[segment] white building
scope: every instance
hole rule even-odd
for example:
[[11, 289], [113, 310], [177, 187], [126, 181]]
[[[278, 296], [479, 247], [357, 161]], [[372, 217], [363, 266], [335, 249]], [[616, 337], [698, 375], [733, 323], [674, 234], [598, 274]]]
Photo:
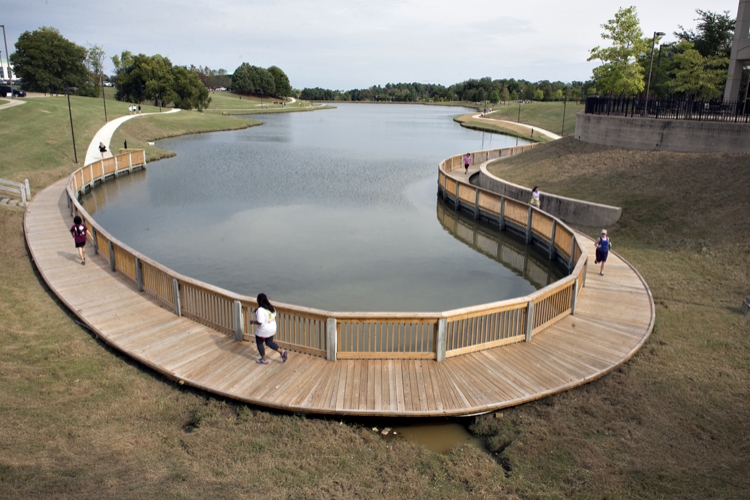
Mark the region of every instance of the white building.
[[[6, 57], [6, 54], [3, 53], [0, 57], [0, 80], [7, 81], [10, 75], [9, 70], [12, 71], [13, 69], [12, 65], [8, 66], [9, 64]], [[13, 75], [13, 79], [16, 80], [18, 79], [14, 72]]]

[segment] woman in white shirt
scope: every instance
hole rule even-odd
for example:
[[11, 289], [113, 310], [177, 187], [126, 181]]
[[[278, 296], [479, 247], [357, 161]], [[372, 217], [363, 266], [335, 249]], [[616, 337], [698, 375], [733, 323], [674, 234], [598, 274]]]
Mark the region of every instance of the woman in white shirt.
[[255, 361], [259, 364], [267, 365], [269, 363], [266, 356], [264, 344], [281, 354], [282, 362], [286, 362], [288, 355], [286, 350], [282, 351], [273, 338], [277, 330], [277, 325], [275, 320], [276, 312], [275, 308], [269, 301], [266, 295], [262, 293], [257, 296], [258, 307], [255, 311], [255, 320], [250, 323], [258, 325], [255, 334], [257, 348], [261, 357]]

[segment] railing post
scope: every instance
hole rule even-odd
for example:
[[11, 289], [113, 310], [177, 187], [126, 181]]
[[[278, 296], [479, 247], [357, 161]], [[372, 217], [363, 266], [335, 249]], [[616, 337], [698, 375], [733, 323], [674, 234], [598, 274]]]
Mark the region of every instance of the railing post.
[[137, 288], [139, 292], [143, 292], [143, 283], [142, 264], [139, 258], [137, 257], [135, 258], [136, 278], [137, 284]]
[[181, 301], [179, 287], [179, 283], [177, 279], [173, 277], [173, 293], [175, 312], [176, 316], [181, 316]]
[[94, 255], [98, 255], [99, 253], [97, 237], [96, 229], [92, 227], [91, 229], [92, 231], [93, 242], [94, 250]]
[[475, 200], [474, 213], [474, 217], [475, 219], [479, 219], [479, 200], [480, 192], [478, 188], [476, 190]]
[[336, 361], [337, 357], [337, 322], [336, 318], [326, 318], [326, 359], [329, 361]]
[[587, 274], [588, 268], [588, 258], [587, 258], [584, 263], [583, 279], [582, 283], [582, 287], [585, 287], [586, 285]]
[[525, 342], [531, 342], [532, 338], [533, 327], [534, 319], [534, 301], [530, 300], [527, 306], [526, 322], [525, 331]]
[[238, 300], [233, 301], [233, 309], [232, 307], [235, 336], [235, 341], [239, 342], [243, 341], [244, 335], [244, 324], [242, 316], [242, 303]]
[[505, 197], [501, 197], [500, 205], [499, 220], [499, 230], [501, 231], [505, 230], [505, 226], [506, 226], [504, 215], [505, 203], [506, 199]]
[[570, 256], [568, 266], [571, 270], [574, 266], [574, 259], [575, 253], [576, 239], [575, 234], [573, 234], [571, 243]]
[[110, 268], [112, 272], [115, 272], [115, 256], [113, 243], [110, 241], [108, 241], [109, 250]]
[[439, 318], [437, 324], [436, 349], [436, 362], [443, 362], [446, 358], [447, 336], [447, 318]]
[[26, 195], [29, 200], [30, 200], [31, 196], [30, 191], [30, 187], [28, 179], [25, 179], [25, 183]]
[[[114, 156], [115, 162], [115, 171], [117, 171], [118, 167], [118, 157], [116, 156]], [[104, 169], [102, 163], [102, 182], [104, 181], [105, 175]]]
[[579, 282], [577, 278], [574, 282], [572, 293], [571, 308], [571, 315], [575, 315], [576, 311], [577, 299], [579, 284]]
[[549, 259], [552, 260], [555, 258], [555, 242], [557, 223], [556, 219], [553, 219], [552, 224], [551, 236], [549, 248]]
[[456, 211], [460, 210], [459, 191], [460, 187], [460, 183], [457, 179], [456, 181], [455, 198], [455, 203], [454, 203]]
[[527, 244], [531, 243], [532, 239], [532, 227], [533, 207], [529, 205], [528, 212], [527, 220], [526, 235], [526, 244]]
[[23, 206], [26, 207], [27, 203], [26, 190], [22, 187], [18, 189], [21, 195], [22, 201]]

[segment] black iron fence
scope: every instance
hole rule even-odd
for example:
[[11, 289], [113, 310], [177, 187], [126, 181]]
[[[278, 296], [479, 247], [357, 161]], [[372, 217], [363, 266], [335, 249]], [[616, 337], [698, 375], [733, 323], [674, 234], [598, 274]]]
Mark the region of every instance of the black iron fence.
[[585, 114], [591, 114], [669, 119], [747, 123], [750, 122], [750, 103], [742, 101], [668, 99], [653, 97], [647, 100], [643, 98], [607, 97], [586, 97]]

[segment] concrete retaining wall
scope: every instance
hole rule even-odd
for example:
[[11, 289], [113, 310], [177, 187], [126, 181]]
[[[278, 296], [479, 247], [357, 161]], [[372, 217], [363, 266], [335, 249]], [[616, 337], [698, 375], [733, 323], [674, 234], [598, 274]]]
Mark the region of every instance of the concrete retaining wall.
[[713, 152], [736, 153], [750, 153], [750, 124], [725, 122], [716, 122], [677, 120], [586, 114], [582, 112], [576, 115], [575, 138], [584, 142], [633, 149], [701, 153]]
[[[612, 225], [621, 217], [622, 208], [573, 199], [540, 191], [540, 201], [542, 210], [571, 224], [584, 226], [607, 227]], [[480, 167], [478, 186], [527, 204], [531, 198], [531, 188], [522, 186], [508, 182], [489, 173], [486, 169], [488, 162], [484, 162]]]

